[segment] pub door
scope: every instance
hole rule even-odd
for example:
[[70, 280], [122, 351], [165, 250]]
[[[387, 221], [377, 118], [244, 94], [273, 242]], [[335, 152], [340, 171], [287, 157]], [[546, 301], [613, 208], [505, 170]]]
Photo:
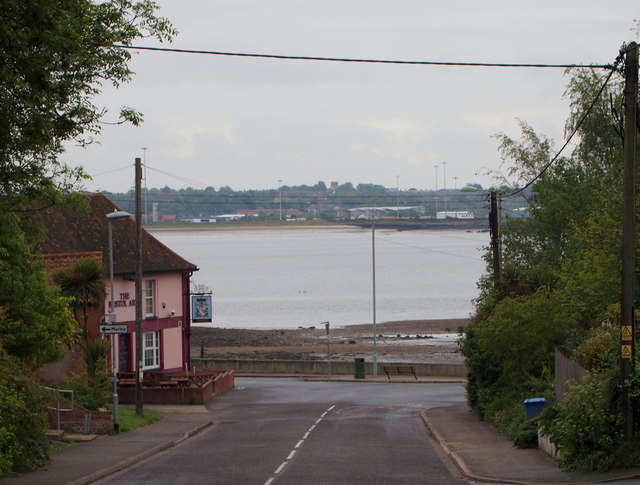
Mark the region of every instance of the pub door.
[[131, 372], [130, 361], [130, 350], [131, 334], [119, 334], [119, 339], [118, 343], [119, 347], [119, 372]]

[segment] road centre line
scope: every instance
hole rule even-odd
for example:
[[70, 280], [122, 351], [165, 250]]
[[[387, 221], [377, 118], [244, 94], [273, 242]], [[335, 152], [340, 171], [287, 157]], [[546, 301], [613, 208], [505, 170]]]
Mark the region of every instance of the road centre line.
[[[335, 408], [335, 405], [333, 405], [324, 412], [308, 430], [303, 436], [303, 438], [297, 442], [293, 450], [289, 454], [284, 462], [282, 462], [274, 472], [274, 476], [280, 474], [291, 460], [292, 460], [296, 453], [298, 448], [301, 446], [315, 428], [329, 412]], [[274, 481], [276, 477], [272, 476], [266, 481], [264, 485], [270, 485]]]

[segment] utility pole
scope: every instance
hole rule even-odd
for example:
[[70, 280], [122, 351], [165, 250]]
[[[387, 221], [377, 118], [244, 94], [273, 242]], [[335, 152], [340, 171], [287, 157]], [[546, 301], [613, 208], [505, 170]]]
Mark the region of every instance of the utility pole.
[[279, 219], [281, 222], [282, 218], [282, 180], [280, 179], [278, 179], [279, 189], [279, 198], [278, 196], [279, 202]]
[[144, 183], [144, 222], [149, 224], [149, 217], [147, 201], [148, 196], [147, 181], [147, 172], [146, 153], [147, 147], [142, 147], [143, 153], [143, 163], [144, 171], [143, 175]]
[[399, 204], [399, 175], [396, 176], [397, 180], [396, 192], [397, 206], [397, 219], [400, 219]]
[[499, 223], [497, 197], [497, 192], [494, 188], [490, 193], [490, 206], [489, 221], [491, 242], [493, 266], [494, 286], [498, 287], [500, 283], [500, 266], [501, 268], [500, 259], [499, 236]]
[[636, 170], [638, 95], [638, 45], [632, 41], [625, 49], [625, 59], [624, 70], [625, 74], [624, 101], [624, 142], [623, 153], [624, 157], [623, 172], [623, 221], [621, 303], [620, 356], [621, 382], [621, 411], [624, 421], [624, 434], [628, 442], [632, 441], [634, 428], [633, 411], [633, 404], [629, 395], [628, 383], [633, 371], [635, 348], [635, 325], [634, 310], [636, 267], [635, 240], [636, 218], [635, 208], [636, 200]]
[[140, 158], [135, 158], [135, 216], [136, 228], [135, 251], [136, 255], [135, 260], [135, 297], [136, 301], [135, 310], [136, 327], [135, 346], [135, 353], [136, 363], [135, 368], [136, 376], [135, 395], [136, 415], [140, 416], [144, 416], [143, 403], [143, 378], [142, 371], [144, 363], [143, 348], [142, 321], [142, 312], [144, 303], [142, 293], [142, 222], [141, 215], [142, 211], [141, 196], [141, 190], [142, 170]]

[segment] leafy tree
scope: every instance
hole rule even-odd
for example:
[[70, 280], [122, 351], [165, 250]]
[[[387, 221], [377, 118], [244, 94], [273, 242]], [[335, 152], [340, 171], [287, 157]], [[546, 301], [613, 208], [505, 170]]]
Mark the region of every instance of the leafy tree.
[[363, 183], [357, 185], [357, 190], [361, 195], [366, 196], [380, 195], [384, 196], [388, 194], [387, 190], [384, 186], [380, 185], [372, 184], [361, 184]]
[[358, 191], [356, 189], [351, 182], [346, 182], [346, 183], [339, 185], [336, 189], [336, 193], [353, 193]]
[[[151, 1], [112, 0], [98, 3], [89, 0], [4, 0], [0, 8], [0, 133], [0, 191], [5, 195], [27, 197], [57, 189], [67, 190], [85, 176], [81, 169], [72, 169], [58, 160], [64, 141], [73, 139], [82, 144], [91, 143], [100, 130], [108, 112], [96, 105], [94, 99], [104, 83], [119, 85], [130, 80], [133, 74], [128, 65], [132, 53], [117, 45], [129, 45], [138, 37], [153, 36], [162, 41], [171, 39], [175, 32], [168, 20], [155, 16], [156, 5]], [[137, 125], [142, 121], [142, 115], [125, 106], [120, 113], [120, 122], [127, 120]]]
[[[513, 414], [513, 410], [528, 393], [551, 396], [553, 349], [558, 344], [571, 345], [576, 352], [587, 352], [592, 327], [599, 327], [611, 307], [619, 298], [620, 272], [620, 237], [622, 145], [611, 118], [611, 105], [619, 106], [621, 86], [615, 82], [609, 85], [584, 122], [580, 123], [605, 79], [600, 74], [579, 72], [573, 75], [567, 90], [572, 110], [566, 125], [567, 133], [577, 129], [578, 141], [573, 151], [549, 165], [554, 150], [551, 141], [521, 121], [521, 138], [517, 140], [498, 134], [502, 159], [510, 164], [503, 185], [502, 194], [513, 192], [513, 188], [534, 181], [525, 194], [529, 202], [529, 217], [505, 220], [501, 226], [503, 268], [501, 286], [494, 286], [490, 280], [481, 280], [475, 322], [466, 332], [461, 348], [469, 366], [468, 400], [479, 414], [509, 433], [522, 419], [522, 413]], [[557, 409], [551, 435], [570, 456], [576, 468], [600, 468], [613, 466], [620, 456], [616, 451], [619, 419], [616, 405], [617, 383], [609, 369], [598, 369], [583, 388], [572, 393], [566, 407]], [[591, 429], [580, 410], [592, 406], [599, 417]], [[598, 337], [591, 345], [617, 345], [615, 340]]]
[[71, 305], [74, 310], [76, 319], [81, 326], [85, 342], [88, 338], [89, 318], [89, 308], [98, 308], [104, 304], [105, 293], [105, 283], [104, 268], [101, 261], [95, 258], [86, 258], [76, 262], [72, 267], [59, 270], [53, 274], [53, 280], [61, 289], [63, 295], [71, 298]]
[[73, 334], [76, 327], [74, 319], [69, 307], [69, 300], [60, 295], [59, 288], [49, 286], [43, 266], [35, 261], [24, 235], [20, 230], [17, 216], [12, 213], [0, 213], [0, 345], [8, 353], [20, 359], [30, 368], [36, 368], [45, 363], [63, 358], [65, 345], [71, 345], [73, 341]]
[[45, 433], [48, 426], [47, 413], [48, 397], [42, 387], [37, 385], [30, 377], [22, 362], [8, 354], [0, 347], [0, 367], [3, 371], [0, 375], [0, 476], [8, 475], [15, 470], [25, 470], [37, 468], [45, 463], [50, 448], [49, 441]]
[[34, 468], [43, 464], [47, 456], [49, 447], [45, 432], [47, 427], [47, 398], [29, 372], [45, 363], [63, 358], [65, 346], [70, 346], [74, 341], [75, 322], [69, 307], [69, 300], [61, 296], [58, 288], [49, 286], [43, 266], [36, 262], [24, 235], [20, 230], [18, 218], [13, 212], [0, 212], [0, 367], [3, 371], [0, 375], [0, 476], [13, 470]]
[[65, 344], [71, 345], [76, 327], [68, 298], [61, 296], [59, 288], [50, 286], [44, 268], [32, 254], [25, 235], [13, 210], [29, 207], [45, 198], [50, 203], [56, 202], [86, 176], [82, 170], [70, 168], [59, 160], [64, 142], [74, 140], [81, 144], [91, 143], [100, 132], [103, 123], [128, 121], [136, 125], [142, 121], [142, 115], [127, 107], [121, 108], [119, 120], [107, 120], [108, 112], [94, 101], [105, 82], [117, 86], [130, 80], [133, 74], [128, 65], [131, 55], [125, 47], [140, 37], [153, 36], [162, 41], [171, 39], [175, 32], [167, 20], [155, 15], [156, 5], [151, 1], [110, 0], [98, 2], [90, 0], [3, 0], [0, 7], [0, 195], [0, 357], [3, 374], [0, 378], [0, 473], [4, 474], [13, 469], [38, 466], [46, 458], [47, 448], [44, 400], [39, 398], [36, 385], [27, 371], [63, 357]]

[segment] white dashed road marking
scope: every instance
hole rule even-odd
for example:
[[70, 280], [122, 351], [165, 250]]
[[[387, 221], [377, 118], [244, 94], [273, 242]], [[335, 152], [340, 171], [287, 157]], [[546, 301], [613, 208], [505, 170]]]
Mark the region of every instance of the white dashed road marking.
[[[284, 470], [288, 463], [292, 460], [295, 455], [297, 451], [304, 443], [310, 434], [328, 413], [335, 408], [335, 404], [326, 410], [315, 422], [307, 431], [303, 436], [301, 440], [297, 442], [293, 450], [289, 454], [284, 462], [282, 462], [274, 472], [274, 475], [278, 475]], [[270, 485], [274, 481], [276, 477], [272, 476], [266, 481], [264, 485]]]

